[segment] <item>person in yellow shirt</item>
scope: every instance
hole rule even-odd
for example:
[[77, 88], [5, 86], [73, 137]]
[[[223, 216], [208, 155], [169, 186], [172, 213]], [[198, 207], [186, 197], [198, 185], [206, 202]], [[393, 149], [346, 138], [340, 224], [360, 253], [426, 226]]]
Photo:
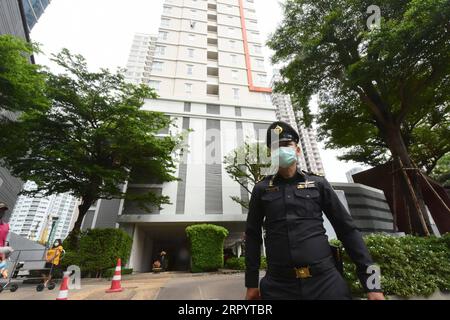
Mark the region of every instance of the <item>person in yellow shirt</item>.
[[52, 276], [52, 272], [59, 268], [60, 264], [61, 257], [64, 251], [61, 239], [56, 239], [52, 247], [47, 251], [46, 256], [46, 261], [45, 268], [50, 270], [53, 271], [48, 274], [49, 275], [44, 275], [44, 286], [47, 286], [48, 282], [51, 280]]

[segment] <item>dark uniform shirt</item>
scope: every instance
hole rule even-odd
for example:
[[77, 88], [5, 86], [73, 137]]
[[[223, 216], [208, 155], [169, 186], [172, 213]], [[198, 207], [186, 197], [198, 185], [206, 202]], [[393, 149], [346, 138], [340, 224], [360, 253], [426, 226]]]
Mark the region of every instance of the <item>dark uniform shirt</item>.
[[332, 255], [331, 250], [323, 223], [322, 212], [326, 214], [334, 229], [338, 238], [343, 244], [350, 257], [357, 264], [358, 275], [364, 288], [368, 291], [366, 284], [367, 275], [366, 273], [367, 267], [373, 264], [371, 257], [363, 240], [351, 217], [328, 182], [324, 177], [306, 173], [299, 170], [293, 178], [285, 179], [279, 176], [270, 176], [255, 185], [250, 202], [246, 231], [246, 270], [245, 283], [247, 288], [258, 288], [262, 237], [262, 226], [265, 231], [265, 243], [268, 267], [300, 267], [310, 265]]

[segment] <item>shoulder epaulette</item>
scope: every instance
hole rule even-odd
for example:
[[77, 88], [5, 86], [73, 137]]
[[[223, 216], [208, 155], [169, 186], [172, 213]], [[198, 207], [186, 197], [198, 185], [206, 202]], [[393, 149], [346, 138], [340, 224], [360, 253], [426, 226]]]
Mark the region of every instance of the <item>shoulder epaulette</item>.
[[256, 184], [261, 182], [269, 176], [262, 176], [261, 179], [257, 180], [256, 183]]
[[303, 172], [309, 175], [317, 176], [321, 177], [325, 177], [323, 176], [325, 175], [317, 173], [313, 172], [309, 172], [302, 170]]

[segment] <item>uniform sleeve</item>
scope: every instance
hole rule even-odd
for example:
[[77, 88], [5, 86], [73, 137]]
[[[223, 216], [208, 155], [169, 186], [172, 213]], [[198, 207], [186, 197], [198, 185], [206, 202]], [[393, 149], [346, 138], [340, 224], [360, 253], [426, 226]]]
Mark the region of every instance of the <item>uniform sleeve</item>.
[[368, 267], [374, 264], [371, 256], [364, 242], [361, 234], [357, 228], [351, 216], [339, 199], [332, 187], [326, 179], [323, 179], [322, 210], [330, 221], [337, 235], [338, 239], [342, 242], [344, 247], [357, 268], [357, 274], [362, 286], [366, 292], [371, 292], [382, 291], [379, 289], [369, 289], [367, 286], [367, 280], [370, 275], [366, 272]]
[[245, 261], [246, 265], [245, 282], [245, 286], [248, 288], [259, 288], [259, 273], [261, 257], [262, 233], [263, 214], [261, 208], [261, 204], [259, 188], [255, 186], [252, 193], [250, 201], [246, 227], [245, 248]]

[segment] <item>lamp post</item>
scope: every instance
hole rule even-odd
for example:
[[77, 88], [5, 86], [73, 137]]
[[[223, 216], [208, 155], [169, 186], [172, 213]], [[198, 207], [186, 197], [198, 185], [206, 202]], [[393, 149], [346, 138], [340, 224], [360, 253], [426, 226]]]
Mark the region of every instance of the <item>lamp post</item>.
[[53, 242], [56, 231], [56, 226], [59, 219], [59, 217], [55, 216], [53, 217], [52, 218], [52, 224], [51, 229], [48, 240], [46, 246], [48, 248], [50, 247]]

